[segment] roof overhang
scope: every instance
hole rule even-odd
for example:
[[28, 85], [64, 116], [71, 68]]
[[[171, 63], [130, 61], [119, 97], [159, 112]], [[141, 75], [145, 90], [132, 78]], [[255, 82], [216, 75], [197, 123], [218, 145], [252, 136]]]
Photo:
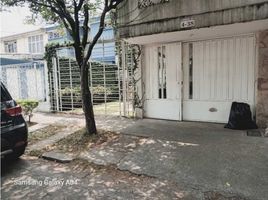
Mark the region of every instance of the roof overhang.
[[134, 44], [139, 44], [141, 45], [159, 43], [164, 43], [180, 41], [190, 41], [206, 39], [213, 38], [217, 38], [229, 36], [239, 35], [246, 34], [255, 33], [259, 31], [268, 29], [268, 19], [264, 19], [266, 20], [251, 21], [253, 22], [238, 23], [226, 25], [216, 26], [206, 28], [194, 29], [182, 31], [171, 32], [149, 35], [141, 36], [123, 39], [129, 43]]

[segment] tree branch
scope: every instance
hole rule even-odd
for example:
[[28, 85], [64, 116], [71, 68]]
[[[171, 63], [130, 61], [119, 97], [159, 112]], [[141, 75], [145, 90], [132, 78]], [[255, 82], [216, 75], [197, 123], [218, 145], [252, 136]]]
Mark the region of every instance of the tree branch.
[[105, 2], [102, 14], [101, 13], [100, 22], [99, 29], [97, 33], [94, 37], [91, 43], [88, 48], [86, 55], [84, 58], [83, 62], [84, 64], [87, 63], [92, 53], [93, 48], [97, 42], [101, 35], [104, 29], [104, 27], [105, 17], [108, 11], [108, 0], [105, 0]]
[[78, 10], [81, 10], [82, 6], [83, 6], [84, 0], [80, 0], [77, 6]]
[[75, 0], [74, 1], [74, 11], [75, 27], [75, 31], [74, 29], [75, 34], [73, 38], [75, 42], [78, 45], [76, 46], [80, 46], [80, 28], [79, 15], [79, 11]]
[[89, 29], [88, 25], [89, 19], [89, 9], [87, 5], [85, 3], [84, 8], [84, 15], [83, 30], [83, 37], [82, 42], [82, 46], [85, 50], [85, 48], [87, 44]]
[[97, 33], [94, 37], [92, 41], [89, 45], [86, 55], [83, 60], [84, 63], [88, 62], [89, 59], [92, 53], [93, 48], [97, 42], [103, 32], [105, 24], [105, 17], [107, 13], [108, 12], [112, 9], [116, 8], [117, 5], [124, 1], [125, 0], [110, 0], [110, 4], [108, 0], [105, 0], [104, 5], [103, 11], [100, 18], [100, 22], [99, 29]]

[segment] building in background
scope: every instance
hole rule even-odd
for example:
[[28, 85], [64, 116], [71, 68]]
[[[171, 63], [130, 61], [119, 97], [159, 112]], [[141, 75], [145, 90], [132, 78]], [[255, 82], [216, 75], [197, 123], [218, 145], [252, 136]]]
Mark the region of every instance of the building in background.
[[141, 48], [141, 58], [137, 71], [141, 78], [137, 85], [139, 95], [143, 103], [141, 115], [150, 118], [212, 122], [227, 123], [232, 101], [244, 102], [250, 105], [259, 126], [267, 126], [268, 121], [268, 0], [253, 0], [243, 1], [231, 0], [227, 1], [219, 0], [166, 0], [162, 1], [144, 0], [133, 1], [127, 0], [117, 11], [118, 38], [123, 39], [131, 44], [138, 44]]
[[[48, 79], [47, 67], [44, 60], [45, 46], [52, 43], [61, 44], [72, 42], [72, 38], [65, 29], [58, 25], [49, 25], [44, 28], [36, 29], [38, 30], [12, 35], [0, 38], [0, 50], [1, 80], [7, 87], [15, 99], [36, 99], [44, 103], [40, 103], [41, 110], [49, 111]], [[100, 62], [115, 63], [115, 45], [113, 28], [107, 25], [100, 39], [93, 50], [91, 60]], [[60, 57], [73, 58], [75, 57], [73, 48], [68, 47], [58, 48], [57, 53]], [[90, 26], [89, 39], [91, 39], [96, 33], [99, 27], [99, 17], [95, 17], [90, 20]]]
[[[111, 24], [111, 21], [109, 17], [106, 18], [105, 28], [98, 42], [95, 46], [92, 53], [91, 60], [102, 62], [110, 63], [114, 64], [115, 62], [115, 53], [116, 55], [115, 48], [115, 43], [114, 30]], [[99, 24], [100, 17], [96, 17], [91, 19], [90, 28], [91, 29], [90, 34], [90, 39], [92, 39], [96, 34], [99, 28], [100, 22]]]
[[41, 28], [36, 30], [28, 32], [13, 35], [7, 36], [0, 38], [0, 54], [1, 58], [3, 58], [29, 60], [43, 59], [44, 52], [45, 50], [45, 46], [48, 42], [48, 36], [45, 29]]
[[[49, 26], [32, 31], [13, 35], [8, 36], [0, 38], [0, 54], [1, 58], [17, 59], [26, 60], [38, 60], [43, 59], [45, 50], [45, 46], [50, 43], [57, 43], [62, 44], [72, 42], [72, 39], [68, 32], [62, 27], [58, 25], [49, 25]], [[109, 16], [106, 21], [106, 26], [100, 39], [94, 49], [92, 55], [91, 59], [97, 61], [104, 62], [115, 63], [115, 47], [114, 32], [112, 26], [110, 25], [110, 21]], [[90, 26], [89, 39], [92, 39], [97, 32], [99, 27], [99, 17], [95, 17], [90, 19]], [[74, 51], [69, 48], [62, 48], [59, 53], [68, 57], [70, 56], [74, 56]]]

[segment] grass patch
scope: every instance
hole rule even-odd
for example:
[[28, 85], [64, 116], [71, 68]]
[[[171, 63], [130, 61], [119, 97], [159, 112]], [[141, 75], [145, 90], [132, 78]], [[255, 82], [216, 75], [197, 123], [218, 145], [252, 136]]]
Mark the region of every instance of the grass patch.
[[51, 136], [56, 134], [56, 133], [64, 128], [64, 126], [62, 125], [52, 124], [54, 125], [48, 125], [48, 126], [33, 132], [28, 134], [28, 144], [30, 145], [34, 143], [38, 142]]

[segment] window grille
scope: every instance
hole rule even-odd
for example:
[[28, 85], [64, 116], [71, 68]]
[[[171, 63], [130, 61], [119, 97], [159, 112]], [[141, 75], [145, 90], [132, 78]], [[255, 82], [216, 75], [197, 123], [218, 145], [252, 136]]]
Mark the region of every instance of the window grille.
[[138, 3], [138, 8], [144, 8], [154, 5], [162, 3], [166, 3], [170, 1], [168, 0], [139, 0]]

